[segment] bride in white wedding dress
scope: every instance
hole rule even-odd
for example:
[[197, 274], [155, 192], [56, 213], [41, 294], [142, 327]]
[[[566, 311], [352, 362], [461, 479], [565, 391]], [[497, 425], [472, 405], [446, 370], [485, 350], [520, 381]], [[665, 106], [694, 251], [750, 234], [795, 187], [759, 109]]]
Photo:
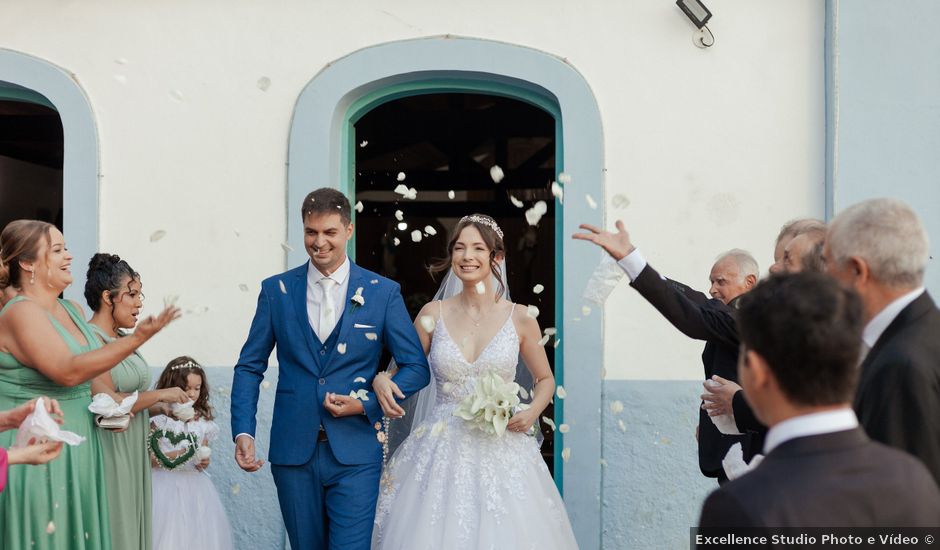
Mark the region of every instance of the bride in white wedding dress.
[[[501, 263], [505, 253], [501, 230], [491, 217], [475, 214], [461, 219], [448, 246], [449, 258], [431, 269], [448, 270], [454, 296], [424, 305], [415, 324], [431, 366], [434, 397], [428, 412], [416, 420], [408, 437], [394, 453], [383, 472], [371, 548], [384, 550], [501, 549], [577, 549], [577, 545], [561, 498], [540, 453], [536, 438], [527, 435], [554, 394], [555, 386], [536, 319], [527, 314], [527, 308], [506, 300]], [[530, 408], [514, 413], [502, 436], [484, 432], [453, 413], [458, 404], [473, 391], [478, 377], [489, 371], [508, 381], [515, 379], [520, 355], [535, 382]], [[391, 376], [379, 373], [372, 387], [387, 416], [394, 419], [405, 413], [391, 396], [401, 395]]]

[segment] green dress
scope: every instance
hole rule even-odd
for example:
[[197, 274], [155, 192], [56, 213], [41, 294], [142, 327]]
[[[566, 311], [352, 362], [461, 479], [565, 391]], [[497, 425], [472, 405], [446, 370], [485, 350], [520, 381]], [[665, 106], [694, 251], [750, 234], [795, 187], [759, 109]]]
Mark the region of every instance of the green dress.
[[[151, 467], [146, 441], [149, 434], [149, 412], [145, 409], [135, 413], [126, 431], [118, 432], [99, 429], [104, 458], [109, 506], [112, 544], [115, 549], [132, 549], [149, 550], [152, 544], [151, 527], [152, 511]], [[148, 391], [150, 383], [149, 367], [141, 355], [136, 352], [109, 371], [117, 392], [128, 393]], [[93, 324], [88, 324], [106, 343], [114, 340]]]
[[[0, 352], [0, 410], [8, 410], [42, 394], [58, 401], [64, 414], [63, 429], [76, 433], [87, 439], [76, 447], [66, 445], [58, 457], [44, 466], [16, 465], [10, 467], [7, 487], [0, 495], [0, 549], [55, 550], [108, 550], [112, 549], [108, 519], [108, 505], [104, 479], [102, 449], [92, 415], [86, 408], [90, 403], [90, 381], [70, 388], [62, 386], [50, 380], [38, 371], [22, 364], [10, 354]], [[72, 335], [50, 315], [50, 320], [72, 352], [78, 354], [100, 347], [97, 338], [80, 313], [70, 302], [59, 300], [89, 345], [80, 345]], [[0, 446], [8, 447], [15, 441], [16, 429], [0, 433]], [[12, 304], [25, 298], [18, 296], [5, 306], [0, 315]]]

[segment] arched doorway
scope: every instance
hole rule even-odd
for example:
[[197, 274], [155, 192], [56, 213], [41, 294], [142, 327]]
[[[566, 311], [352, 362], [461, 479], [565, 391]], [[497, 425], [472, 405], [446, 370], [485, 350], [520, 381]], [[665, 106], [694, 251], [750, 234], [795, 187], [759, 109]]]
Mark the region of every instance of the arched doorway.
[[[412, 318], [434, 295], [440, 283], [430, 276], [425, 266], [443, 255], [452, 230], [462, 216], [477, 213], [489, 214], [501, 225], [507, 250], [507, 278], [513, 302], [536, 305], [542, 313], [539, 324], [546, 328], [555, 328], [556, 299], [555, 263], [556, 233], [555, 199], [550, 190], [555, 176], [556, 120], [552, 113], [530, 103], [507, 96], [465, 92], [424, 93], [396, 98], [365, 110], [351, 121], [354, 127], [355, 159], [353, 202], [361, 202], [364, 208], [356, 215], [356, 263], [398, 281]], [[545, 439], [541, 450], [551, 471], [554, 467], [554, 432], [547, 424], [541, 426]], [[536, 224], [529, 224], [524, 213], [538, 201], [545, 202], [547, 210]], [[550, 364], [555, 368], [555, 339], [549, 338], [545, 345]], [[417, 191], [415, 198], [405, 197], [394, 190], [401, 184]], [[554, 408], [551, 404], [542, 416], [554, 419]], [[496, 166], [503, 177], [492, 177]]]

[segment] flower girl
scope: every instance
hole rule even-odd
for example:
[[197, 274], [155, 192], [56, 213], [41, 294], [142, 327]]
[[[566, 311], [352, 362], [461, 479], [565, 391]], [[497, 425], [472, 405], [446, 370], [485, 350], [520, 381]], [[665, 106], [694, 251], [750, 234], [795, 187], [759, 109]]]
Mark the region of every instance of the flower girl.
[[186, 391], [191, 401], [183, 405], [175, 404], [164, 414], [150, 417], [151, 429], [147, 444], [153, 468], [153, 550], [177, 550], [188, 546], [204, 550], [227, 550], [233, 547], [230, 524], [216, 490], [204, 469], [209, 465], [211, 452], [209, 444], [218, 435], [219, 427], [213, 420], [212, 410], [208, 402], [209, 390], [204, 369], [188, 355], [171, 360], [157, 382], [156, 389], [179, 387]]

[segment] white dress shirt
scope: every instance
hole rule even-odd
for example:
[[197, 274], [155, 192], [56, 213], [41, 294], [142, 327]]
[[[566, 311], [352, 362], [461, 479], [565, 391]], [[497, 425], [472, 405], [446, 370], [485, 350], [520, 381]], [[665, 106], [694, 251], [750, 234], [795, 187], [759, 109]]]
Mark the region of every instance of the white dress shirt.
[[868, 350], [872, 348], [885, 330], [901, 312], [905, 308], [915, 300], [925, 291], [925, 287], [920, 287], [899, 297], [886, 306], [867, 323], [863, 332], [862, 339]]
[[633, 251], [617, 262], [627, 275], [631, 282], [633, 282], [647, 266], [647, 262], [640, 252], [636, 247]]
[[[323, 286], [319, 284], [320, 280], [327, 277], [322, 273], [309, 260], [308, 267], [306, 301], [308, 320], [314, 332], [323, 343], [329, 338], [330, 334], [320, 334], [320, 309], [325, 299]], [[336, 283], [332, 288], [331, 292], [335, 311], [334, 319], [337, 326], [346, 306], [346, 296], [348, 287], [350, 268], [350, 260], [347, 256], [342, 264], [328, 277]]]
[[809, 436], [825, 434], [854, 429], [860, 425], [854, 412], [850, 407], [802, 415], [791, 418], [777, 424], [768, 431], [764, 445], [764, 453], [767, 454], [781, 444], [792, 439]]

